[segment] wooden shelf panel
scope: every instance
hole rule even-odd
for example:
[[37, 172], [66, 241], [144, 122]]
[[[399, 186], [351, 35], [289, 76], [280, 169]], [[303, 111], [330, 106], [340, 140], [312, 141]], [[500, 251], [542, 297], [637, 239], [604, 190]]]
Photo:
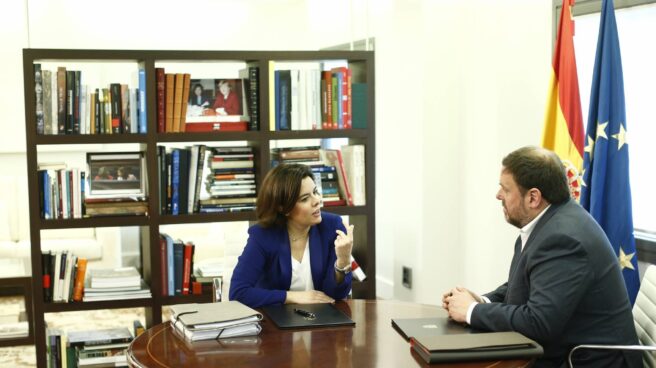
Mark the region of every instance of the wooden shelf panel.
[[362, 215], [368, 215], [368, 210], [366, 206], [330, 206], [328, 207], [323, 207], [322, 210], [323, 211], [332, 213], [345, 216]]
[[28, 345], [32, 345], [34, 344], [34, 340], [33, 336], [27, 336], [29, 337], [14, 338], [4, 339], [0, 339], [0, 348], [4, 347], [19, 346]]
[[148, 307], [152, 307], [153, 303], [153, 298], [145, 298], [143, 299], [113, 300], [88, 302], [55, 303], [48, 303], [44, 304], [44, 312], [48, 313], [57, 312], [66, 312], [79, 311], [103, 309], [120, 309], [125, 308]]
[[223, 132], [220, 131], [216, 132], [202, 132], [185, 133], [187, 132], [179, 133], [157, 133], [156, 139], [158, 143], [173, 142], [198, 142], [221, 141], [259, 141], [261, 134], [259, 131], [251, 131], [237, 132], [225, 131]]
[[247, 221], [255, 221], [256, 219], [254, 211], [243, 211], [245, 212], [223, 213], [208, 214], [206, 213], [200, 213], [181, 215], [164, 215], [160, 216], [158, 222], [160, 225], [171, 224], [206, 223], [213, 222]]
[[130, 226], [147, 226], [150, 222], [150, 218], [145, 216], [108, 216], [104, 217], [95, 217], [75, 219], [40, 220], [40, 229], [55, 229], [74, 228], [97, 227], [107, 227]]
[[145, 143], [147, 140], [147, 134], [108, 134], [88, 135], [37, 135], [34, 142], [38, 145], [57, 145], [80, 144], [102, 144]]
[[270, 140], [302, 139], [318, 139], [341, 138], [358, 138], [362, 139], [367, 138], [369, 132], [365, 129], [345, 129], [339, 130], [312, 130], [278, 131], [266, 131], [266, 138]]
[[212, 302], [212, 296], [209, 294], [204, 294], [202, 295], [190, 295], [170, 296], [160, 297], [161, 305], [165, 306], [166, 305], [170, 305], [190, 303], [207, 303]]

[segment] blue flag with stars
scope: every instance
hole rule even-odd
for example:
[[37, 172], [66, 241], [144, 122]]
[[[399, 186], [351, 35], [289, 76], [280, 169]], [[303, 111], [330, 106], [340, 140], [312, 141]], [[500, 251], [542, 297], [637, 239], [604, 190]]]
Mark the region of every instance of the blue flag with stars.
[[639, 278], [632, 215], [632, 207], [629, 174], [629, 147], [626, 140], [626, 117], [622, 67], [617, 28], [612, 0], [603, 0], [599, 33], [595, 60], [585, 141], [582, 192], [580, 203], [596, 220], [604, 230], [617, 256], [625, 281], [630, 301], [633, 306], [639, 287]]

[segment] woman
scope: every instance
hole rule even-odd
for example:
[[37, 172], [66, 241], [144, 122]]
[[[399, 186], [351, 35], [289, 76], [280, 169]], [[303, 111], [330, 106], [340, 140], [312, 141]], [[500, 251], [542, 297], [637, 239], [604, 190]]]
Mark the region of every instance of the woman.
[[229, 80], [220, 80], [218, 83], [218, 92], [217, 90], [215, 101], [212, 107], [218, 115], [240, 115], [240, 105], [239, 100], [235, 92], [233, 92]]
[[329, 303], [347, 296], [351, 288], [350, 258], [353, 242], [353, 225], [347, 231], [339, 216], [321, 212], [321, 198], [309, 167], [297, 164], [281, 164], [269, 172], [264, 180], [258, 196], [256, 212], [258, 223], [250, 228], [248, 241], [233, 273], [230, 289], [230, 299], [239, 301], [253, 308], [265, 305], [287, 303]]
[[209, 107], [210, 102], [207, 99], [205, 95], [203, 86], [199, 83], [196, 83], [192, 89], [193, 93], [191, 95], [189, 99], [189, 105], [205, 108]]

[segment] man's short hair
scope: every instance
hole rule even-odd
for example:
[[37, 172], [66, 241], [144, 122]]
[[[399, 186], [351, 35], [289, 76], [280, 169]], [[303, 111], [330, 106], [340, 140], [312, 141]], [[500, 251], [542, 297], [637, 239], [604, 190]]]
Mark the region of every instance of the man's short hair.
[[564, 166], [558, 156], [553, 152], [543, 148], [532, 146], [527, 146], [518, 149], [505, 156], [502, 162], [505, 171], [509, 172], [513, 177], [523, 196], [530, 188], [535, 188], [539, 190], [544, 198], [550, 203], [557, 204], [567, 201], [570, 197], [568, 182]]

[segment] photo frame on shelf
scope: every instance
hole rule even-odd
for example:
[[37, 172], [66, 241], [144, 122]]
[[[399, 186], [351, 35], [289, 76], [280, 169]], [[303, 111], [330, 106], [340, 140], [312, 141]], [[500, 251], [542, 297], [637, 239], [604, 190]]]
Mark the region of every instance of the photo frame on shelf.
[[145, 157], [143, 152], [134, 152], [94, 153], [89, 152], [87, 156], [89, 190], [88, 197], [103, 197], [112, 196], [116, 197], [125, 196], [130, 196], [141, 197], [146, 195], [146, 178]]
[[248, 121], [248, 115], [244, 79], [226, 79], [218, 78], [216, 79], [191, 79], [190, 84], [190, 90], [186, 115], [186, 122], [231, 122]]

